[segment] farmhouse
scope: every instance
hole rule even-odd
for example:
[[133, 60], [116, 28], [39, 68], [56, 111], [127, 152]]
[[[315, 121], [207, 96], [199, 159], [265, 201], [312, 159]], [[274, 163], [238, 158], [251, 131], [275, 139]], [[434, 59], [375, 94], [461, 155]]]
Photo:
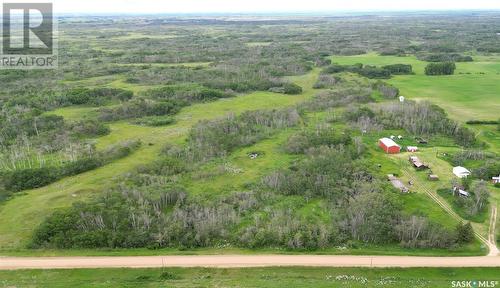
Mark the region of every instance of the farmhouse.
[[379, 140], [379, 145], [386, 153], [391, 154], [395, 154], [400, 153], [401, 149], [401, 146], [400, 146], [395, 142], [391, 139], [387, 138], [383, 138]]
[[418, 151], [418, 147], [414, 146], [407, 146], [407, 152], [411, 152], [413, 153]]
[[500, 175], [497, 177], [492, 177], [493, 184], [495, 184], [500, 183]]
[[453, 174], [457, 176], [459, 178], [465, 178], [472, 174], [471, 173], [468, 169], [467, 169], [463, 167], [459, 166], [453, 168]]
[[425, 164], [416, 156], [411, 156], [410, 155], [409, 160], [413, 165], [415, 168], [420, 169], [428, 169], [429, 167], [429, 166]]
[[409, 192], [409, 189], [405, 186], [404, 185], [399, 179], [392, 174], [388, 174], [390, 175], [387, 175], [388, 179], [392, 184], [395, 188], [399, 189], [401, 192], [405, 193]]

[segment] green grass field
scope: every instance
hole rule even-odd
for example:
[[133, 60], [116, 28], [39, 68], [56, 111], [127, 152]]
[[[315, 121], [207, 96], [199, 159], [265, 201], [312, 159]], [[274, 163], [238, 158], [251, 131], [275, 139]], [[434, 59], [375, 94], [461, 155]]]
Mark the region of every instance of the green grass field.
[[498, 281], [500, 268], [432, 268], [398, 269], [342, 268], [326, 268], [282, 267], [280, 268], [253, 268], [219, 269], [200, 268], [180, 269], [175, 268], [161, 269], [95, 269], [0, 271], [0, 287], [142, 287], [315, 287], [396, 287], [400, 288], [427, 287], [452, 287], [452, 281]]
[[352, 64], [359, 63], [380, 66], [399, 63], [412, 65], [415, 75], [394, 76], [389, 82], [400, 89], [401, 94], [411, 99], [432, 101], [445, 109], [453, 119], [463, 122], [474, 119], [485, 120], [495, 120], [499, 118], [500, 104], [498, 100], [500, 88], [500, 56], [474, 56], [474, 62], [462, 63], [457, 63], [457, 69], [453, 76], [424, 76], [424, 69], [427, 63], [419, 60], [412, 56], [405, 57], [387, 56], [382, 56], [372, 53], [364, 55], [342, 57], [332, 56], [332, 62], [342, 64]]

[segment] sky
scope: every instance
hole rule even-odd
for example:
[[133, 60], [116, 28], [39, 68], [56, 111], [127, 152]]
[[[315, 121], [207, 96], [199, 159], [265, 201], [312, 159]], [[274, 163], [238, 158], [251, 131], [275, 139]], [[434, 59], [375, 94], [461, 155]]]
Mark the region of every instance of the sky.
[[332, 12], [355, 11], [367, 11], [378, 10], [389, 11], [412, 10], [454, 10], [477, 9], [500, 9], [500, 0], [494, 0], [409, 0], [345, 0], [341, 1], [335, 0], [53, 0], [56, 13], [119, 13], [142, 14], [201, 13], [259, 13], [282, 12]]

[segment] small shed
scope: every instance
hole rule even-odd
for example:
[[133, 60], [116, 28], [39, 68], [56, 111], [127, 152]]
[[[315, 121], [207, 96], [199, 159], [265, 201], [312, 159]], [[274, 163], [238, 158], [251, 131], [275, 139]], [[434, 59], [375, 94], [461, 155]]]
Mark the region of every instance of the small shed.
[[414, 146], [407, 146], [407, 152], [411, 152], [413, 153], [418, 151], [418, 147]]
[[454, 187], [453, 190], [455, 196], [457, 196], [461, 197], [466, 198], [470, 196], [470, 193], [464, 190], [460, 187]]
[[395, 154], [400, 153], [401, 149], [401, 146], [400, 146], [390, 138], [381, 138], [379, 141], [379, 145], [386, 153], [391, 154]]
[[410, 155], [409, 160], [413, 165], [415, 168], [420, 169], [429, 169], [429, 166], [425, 164], [416, 156], [411, 156]]
[[439, 176], [434, 174], [429, 174], [428, 176], [428, 180], [431, 181], [439, 181]]
[[466, 178], [471, 175], [471, 172], [467, 169], [463, 167], [459, 166], [453, 168], [453, 174], [459, 178]]
[[417, 142], [420, 144], [428, 144], [428, 141], [420, 137], [416, 137]]
[[494, 185], [495, 184], [500, 183], [500, 175], [497, 177], [492, 177], [492, 181]]

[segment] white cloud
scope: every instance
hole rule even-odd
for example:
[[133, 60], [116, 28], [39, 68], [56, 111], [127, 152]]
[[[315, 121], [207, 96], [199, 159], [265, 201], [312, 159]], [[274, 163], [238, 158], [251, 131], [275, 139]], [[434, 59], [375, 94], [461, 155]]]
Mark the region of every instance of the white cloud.
[[56, 12], [61, 13], [199, 13], [230, 12], [234, 13], [241, 12], [319, 12], [355, 10], [353, 11], [382, 10], [446, 10], [469, 9], [500, 9], [500, 0], [478, 0], [472, 1], [454, 0], [410, 0], [352, 0], [348, 1], [322, 0], [211, 0], [97, 0], [54, 0], [56, 5]]

